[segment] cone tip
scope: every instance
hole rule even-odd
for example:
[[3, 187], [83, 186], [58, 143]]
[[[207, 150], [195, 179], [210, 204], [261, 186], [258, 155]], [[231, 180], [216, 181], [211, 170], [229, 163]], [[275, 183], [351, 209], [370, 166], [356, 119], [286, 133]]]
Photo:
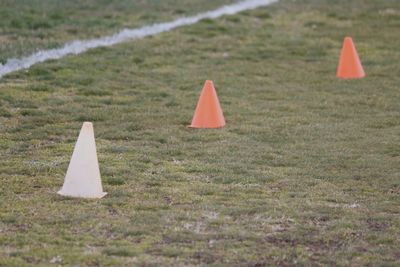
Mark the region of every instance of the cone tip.
[[84, 122], [81, 129], [82, 130], [86, 132], [89, 131], [89, 132], [93, 131], [93, 123], [91, 122]]

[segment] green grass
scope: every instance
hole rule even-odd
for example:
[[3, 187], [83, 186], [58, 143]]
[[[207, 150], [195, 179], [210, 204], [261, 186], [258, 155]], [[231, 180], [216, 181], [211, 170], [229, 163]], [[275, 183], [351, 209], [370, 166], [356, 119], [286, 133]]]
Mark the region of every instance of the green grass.
[[[400, 37], [396, 32], [400, 26], [400, 5], [399, 1], [352, 0], [308, 0], [294, 1], [284, 0], [275, 5], [182, 28], [152, 37], [36, 65], [29, 70], [13, 73], [0, 81], [0, 243], [0, 265], [9, 266], [53, 265], [120, 266], [183, 266], [198, 265], [229, 266], [308, 266], [312, 265], [365, 266], [398, 266], [400, 262], [400, 170], [400, 90]], [[82, 121], [94, 122], [98, 153], [106, 197], [96, 201], [64, 198], [56, 194], [62, 183]], [[188, 128], [202, 85], [206, 79], [214, 80], [227, 122], [226, 128], [215, 130], [197, 130]], [[368, 76], [360, 80], [337, 80], [334, 75], [344, 35], [352, 35]]]
[[67, 1], [59, 0], [2, 0], [0, 4], [0, 63], [4, 63], [8, 58], [26, 56], [39, 49], [53, 48], [58, 47], [70, 40], [94, 38], [107, 34], [111, 34], [123, 28], [133, 28], [154, 23], [168, 21], [185, 15], [189, 15], [215, 8], [225, 4], [233, 3], [233, 0], [215, 0], [211, 1], [191, 0], [156, 0], [142, 1], [120, 0], [71, 0]]

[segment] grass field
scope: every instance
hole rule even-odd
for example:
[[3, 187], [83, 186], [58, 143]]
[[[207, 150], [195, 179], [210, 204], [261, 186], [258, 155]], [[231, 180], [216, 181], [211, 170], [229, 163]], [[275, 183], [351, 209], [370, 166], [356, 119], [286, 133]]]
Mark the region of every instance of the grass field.
[[[36, 65], [29, 70], [12, 73], [0, 79], [0, 266], [187, 266], [198, 265], [229, 266], [400, 266], [400, 34], [400, 2], [396, 0], [282, 0], [272, 6], [200, 23], [148, 38]], [[44, 29], [29, 28], [27, 19], [36, 6], [25, 0], [0, 2], [0, 14], [18, 14], [21, 27], [10, 24], [1, 16], [2, 41], [0, 58], [4, 59], [77, 38], [106, 34], [125, 26], [138, 26], [214, 8], [233, 1], [171, 1], [115, 1], [99, 1], [54, 1], [57, 5], [37, 5], [42, 18], [63, 17]], [[93, 121], [104, 190], [109, 194], [103, 199], [94, 201], [61, 197], [55, 193], [60, 189], [80, 127], [84, 121]], [[190, 123], [201, 88], [206, 78], [214, 81], [227, 122], [226, 128], [214, 130], [196, 130], [185, 127]], [[360, 80], [338, 80], [335, 74], [343, 38], [348, 35], [353, 37], [368, 77]], [[72, 32], [69, 23], [75, 16], [79, 18]], [[43, 39], [37, 39], [37, 32], [45, 34]]]
[[67, 0], [2, 0], [0, 4], [0, 63], [4, 63], [8, 58], [28, 55], [39, 49], [59, 47], [66, 42], [80, 38], [84, 39], [100, 37], [106, 34], [111, 34], [125, 27], [133, 28], [158, 22], [163, 22], [186, 15], [190, 15], [234, 2], [234, 0], [215, 0], [211, 1], [193, 0], [134, 0]]

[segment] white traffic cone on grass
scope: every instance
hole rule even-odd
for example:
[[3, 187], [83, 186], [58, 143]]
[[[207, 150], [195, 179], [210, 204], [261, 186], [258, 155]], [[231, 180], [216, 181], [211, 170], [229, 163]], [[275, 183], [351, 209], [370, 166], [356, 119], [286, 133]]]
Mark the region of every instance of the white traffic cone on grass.
[[73, 153], [67, 172], [62, 189], [57, 193], [64, 196], [87, 198], [103, 198], [107, 193], [103, 192], [99, 167], [98, 162], [93, 128], [93, 124], [90, 122], [84, 122], [74, 149]]

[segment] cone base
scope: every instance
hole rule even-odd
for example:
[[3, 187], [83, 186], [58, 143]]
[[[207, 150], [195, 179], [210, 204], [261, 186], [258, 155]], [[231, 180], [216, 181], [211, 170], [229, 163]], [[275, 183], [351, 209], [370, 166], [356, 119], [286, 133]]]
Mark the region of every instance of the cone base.
[[199, 126], [194, 125], [190, 125], [186, 126], [189, 128], [200, 129], [217, 129], [225, 127], [225, 123], [224, 125], [211, 127]]
[[107, 192], [102, 192], [98, 194], [95, 196], [86, 196], [78, 195], [70, 193], [64, 192], [61, 190], [56, 193], [62, 196], [76, 198], [80, 198], [95, 199], [100, 199], [107, 195]]
[[341, 76], [337, 75], [337, 78], [346, 80], [355, 79], [361, 79], [366, 77], [365, 73], [364, 75], [356, 76]]

